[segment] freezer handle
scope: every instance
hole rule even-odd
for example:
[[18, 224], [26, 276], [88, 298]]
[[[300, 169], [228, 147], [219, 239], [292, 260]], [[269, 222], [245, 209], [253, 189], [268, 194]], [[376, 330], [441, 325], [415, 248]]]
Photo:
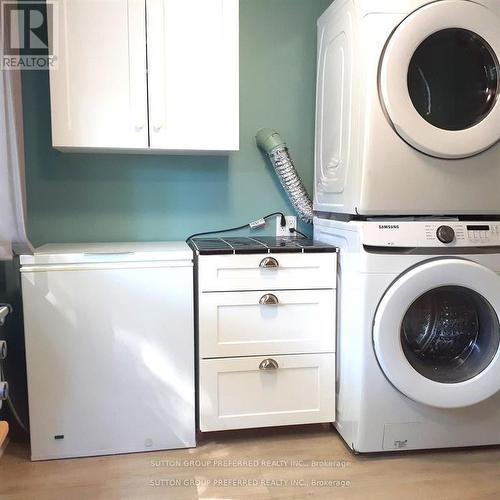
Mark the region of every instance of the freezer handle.
[[126, 251], [122, 252], [88, 252], [84, 253], [84, 256], [119, 256], [134, 255], [135, 252], [130, 251]]

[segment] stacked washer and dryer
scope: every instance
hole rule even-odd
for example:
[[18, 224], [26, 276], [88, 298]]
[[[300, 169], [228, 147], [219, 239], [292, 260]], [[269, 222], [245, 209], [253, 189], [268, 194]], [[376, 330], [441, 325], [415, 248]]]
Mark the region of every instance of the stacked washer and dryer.
[[336, 427], [348, 445], [357, 452], [365, 452], [500, 444], [500, 13], [499, 0], [336, 0], [319, 20], [319, 51], [314, 209], [315, 239], [340, 246], [339, 276], [337, 406]]

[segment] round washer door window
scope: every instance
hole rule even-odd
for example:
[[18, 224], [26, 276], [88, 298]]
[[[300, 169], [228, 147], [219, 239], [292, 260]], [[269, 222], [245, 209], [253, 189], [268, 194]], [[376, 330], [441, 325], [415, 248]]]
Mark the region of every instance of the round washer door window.
[[443, 286], [426, 292], [411, 304], [403, 319], [400, 339], [405, 356], [411, 365], [418, 373], [431, 380], [442, 383], [457, 383], [469, 380], [483, 372], [493, 360], [498, 350], [500, 341], [500, 328], [496, 313], [487, 300], [474, 290], [458, 286]]
[[401, 23], [389, 41], [382, 58], [380, 74], [380, 87], [381, 101], [396, 132], [413, 147], [428, 155], [451, 159], [465, 158], [479, 153], [493, 146], [500, 138], [500, 107], [498, 103], [500, 88], [500, 68], [497, 54], [500, 54], [500, 19], [488, 9], [475, 3], [462, 0], [451, 0], [432, 3], [418, 10]]
[[375, 316], [373, 336], [375, 352], [380, 366], [388, 379], [398, 390], [413, 400], [432, 406], [450, 408], [470, 406], [488, 398], [500, 390], [500, 278], [493, 272], [477, 263], [460, 259], [439, 259], [424, 263], [402, 275], [389, 289], [381, 300]]

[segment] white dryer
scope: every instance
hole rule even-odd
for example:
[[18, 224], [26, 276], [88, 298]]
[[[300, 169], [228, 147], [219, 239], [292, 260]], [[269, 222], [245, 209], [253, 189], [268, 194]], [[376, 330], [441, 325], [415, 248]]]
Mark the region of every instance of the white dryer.
[[500, 214], [498, 190], [500, 183], [500, 65], [500, 1], [493, 0], [336, 0], [318, 21], [318, 68], [314, 207], [317, 212], [369, 215], [393, 215]]
[[357, 452], [371, 452], [500, 444], [500, 223], [475, 223], [447, 220], [340, 222], [317, 219], [315, 223], [315, 238], [340, 247], [337, 366], [337, 402], [336, 427], [348, 445]]

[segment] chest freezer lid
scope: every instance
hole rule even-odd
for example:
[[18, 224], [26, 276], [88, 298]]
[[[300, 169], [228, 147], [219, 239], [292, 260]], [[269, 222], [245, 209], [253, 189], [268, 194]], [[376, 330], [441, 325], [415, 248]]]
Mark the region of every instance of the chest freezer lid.
[[185, 261], [187, 265], [192, 265], [193, 252], [185, 242], [176, 241], [171, 242], [105, 243], [59, 244], [49, 244], [36, 248], [33, 255], [22, 255], [19, 260], [22, 266], [32, 265], [63, 264], [115, 263], [169, 261]]

